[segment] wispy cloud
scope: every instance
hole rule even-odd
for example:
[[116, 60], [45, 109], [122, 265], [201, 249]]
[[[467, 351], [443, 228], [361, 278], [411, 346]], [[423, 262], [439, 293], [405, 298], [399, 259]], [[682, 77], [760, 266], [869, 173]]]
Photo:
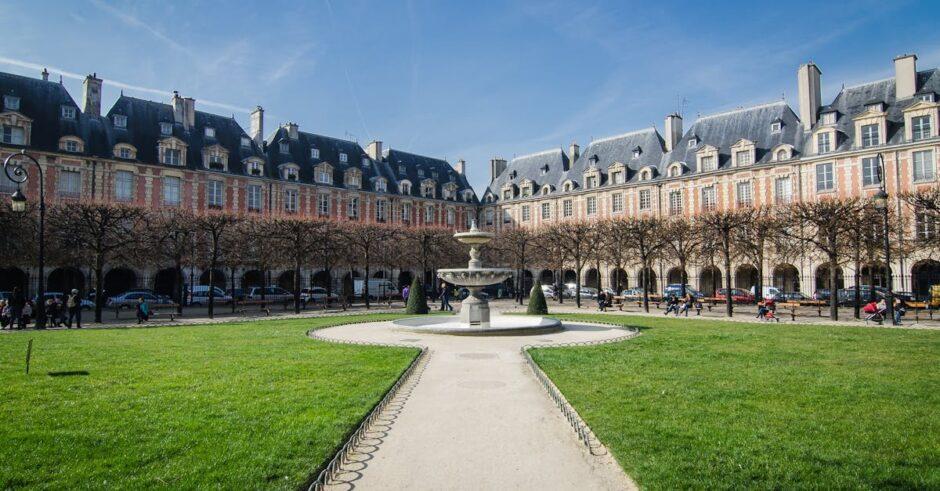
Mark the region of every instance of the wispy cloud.
[[268, 73], [263, 77], [267, 82], [272, 83], [277, 81], [287, 76], [303, 62], [309, 65], [316, 62], [310, 56], [311, 51], [317, 46], [313, 42], [299, 47], [289, 56], [284, 59]]
[[[338, 56], [339, 59], [344, 69], [345, 78], [362, 126], [367, 136], [371, 140], [372, 138], [371, 133], [366, 124], [365, 119], [353, 80], [350, 76], [348, 66], [344, 57]], [[330, 20], [330, 25], [335, 38], [338, 33], [335, 24], [334, 13], [332, 4], [330, 0], [324, 0], [327, 7]]]
[[[80, 74], [66, 70], [60, 68], [12, 58], [0, 56], [0, 63], [34, 70], [38, 72], [44, 68], [65, 78], [77, 80], [85, 80], [85, 75]], [[110, 79], [104, 79], [105, 85], [109, 85], [120, 89], [138, 93], [156, 95], [163, 97], [168, 97], [172, 95], [172, 91], [164, 89], [153, 88], [132, 84]], [[219, 108], [241, 113], [250, 113], [249, 109], [238, 106], [210, 100], [202, 99], [197, 99], [200, 104]]]
[[128, 13], [101, 0], [89, 0], [93, 5], [100, 10], [116, 18], [129, 27], [142, 30], [148, 33], [155, 38], [171, 48], [194, 58], [196, 57], [194, 52], [153, 27], [149, 24]]

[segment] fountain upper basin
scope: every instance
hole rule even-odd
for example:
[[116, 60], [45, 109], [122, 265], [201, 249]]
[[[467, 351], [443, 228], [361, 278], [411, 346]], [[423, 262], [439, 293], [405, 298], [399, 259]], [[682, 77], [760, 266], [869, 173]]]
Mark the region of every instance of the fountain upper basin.
[[513, 275], [513, 270], [504, 268], [484, 268], [478, 269], [458, 268], [456, 269], [442, 269], [438, 270], [438, 277], [449, 283], [461, 286], [480, 287], [503, 282]]

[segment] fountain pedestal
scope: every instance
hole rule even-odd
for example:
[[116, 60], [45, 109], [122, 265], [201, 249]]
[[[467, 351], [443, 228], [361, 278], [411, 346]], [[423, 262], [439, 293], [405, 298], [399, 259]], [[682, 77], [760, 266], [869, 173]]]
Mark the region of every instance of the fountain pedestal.
[[488, 301], [480, 295], [482, 288], [478, 287], [469, 287], [470, 293], [461, 303], [461, 308], [459, 314], [461, 322], [470, 326], [476, 326], [482, 329], [486, 329], [490, 327], [490, 311]]

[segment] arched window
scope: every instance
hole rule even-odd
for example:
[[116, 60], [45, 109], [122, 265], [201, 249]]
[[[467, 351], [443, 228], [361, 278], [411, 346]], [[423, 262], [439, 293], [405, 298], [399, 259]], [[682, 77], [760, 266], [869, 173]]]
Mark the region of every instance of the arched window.
[[776, 160], [780, 161], [781, 160], [785, 160], [789, 158], [789, 157], [788, 153], [786, 149], [781, 149], [777, 151], [776, 156]]

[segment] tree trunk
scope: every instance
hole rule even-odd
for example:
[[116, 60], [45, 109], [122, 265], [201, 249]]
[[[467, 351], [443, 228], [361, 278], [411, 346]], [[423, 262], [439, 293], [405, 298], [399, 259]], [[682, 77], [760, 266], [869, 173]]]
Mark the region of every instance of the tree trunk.
[[183, 314], [183, 298], [185, 294], [183, 290], [184, 290], [182, 278], [182, 274], [181, 258], [177, 257], [174, 266], [174, 276], [173, 289], [175, 300], [177, 303], [176, 309], [178, 314]]
[[581, 275], [583, 266], [580, 262], [576, 262], [576, 293], [575, 297], [576, 303], [577, 308], [581, 309], [581, 294], [580, 290], [581, 282]]
[[293, 283], [294, 295], [294, 308], [295, 314], [300, 314], [300, 271], [301, 267], [298, 259], [295, 263]]
[[724, 265], [725, 265], [725, 274], [726, 292], [725, 296], [726, 310], [726, 314], [729, 318], [733, 316], [733, 303], [731, 287], [732, 280], [731, 267], [730, 251], [726, 250]]
[[649, 269], [648, 262], [645, 258], [642, 262], [642, 277], [643, 305], [644, 311], [649, 314], [649, 291], [648, 293], [649, 285]]
[[369, 289], [370, 267], [368, 253], [366, 256], [365, 271], [365, 278], [364, 282], [363, 291], [366, 309], [370, 309], [370, 293]]
[[209, 275], [208, 282], [208, 317], [211, 319], [214, 315], [214, 302], [215, 298], [214, 285], [214, 274], [216, 266], [216, 261], [213, 259], [210, 263]]
[[103, 267], [99, 261], [95, 268], [95, 287], [96, 291], [95, 304], [95, 323], [102, 323], [102, 312], [106, 298], [103, 289]]
[[684, 298], [686, 294], [686, 284], [687, 280], [686, 275], [686, 262], [687, 262], [685, 257], [680, 257], [679, 261], [680, 273], [680, 280], [681, 284], [680, 291], [680, 297]]
[[830, 316], [831, 320], [838, 320], [838, 304], [837, 279], [838, 257], [834, 254], [830, 254], [829, 259], [830, 310]]
[[856, 319], [860, 319], [861, 315], [860, 288], [861, 277], [860, 272], [860, 259], [856, 259], [855, 265], [854, 278], [855, 285], [853, 302], [854, 304], [854, 316]]

